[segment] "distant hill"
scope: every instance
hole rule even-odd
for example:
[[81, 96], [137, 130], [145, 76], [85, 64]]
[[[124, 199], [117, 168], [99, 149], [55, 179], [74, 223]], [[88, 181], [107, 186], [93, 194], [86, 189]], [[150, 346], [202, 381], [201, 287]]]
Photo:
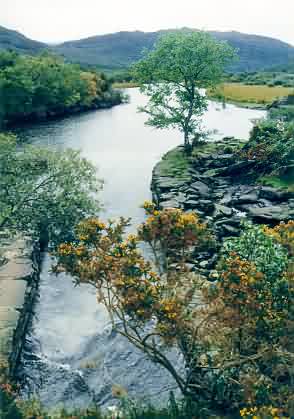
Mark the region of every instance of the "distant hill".
[[4, 28], [5, 27], [0, 26], [0, 50], [3, 49], [7, 50], [10, 49], [22, 54], [36, 54], [43, 50], [43, 49], [47, 48], [47, 45], [30, 39], [26, 37], [20, 33], [16, 31]]
[[[141, 57], [143, 48], [151, 49], [158, 37], [164, 31], [152, 32], [147, 32], [136, 31], [132, 32], [120, 32], [112, 34], [96, 36], [76, 41], [67, 42], [55, 47], [56, 52], [63, 55], [68, 60], [85, 64], [115, 69], [126, 68]], [[215, 32], [209, 32], [219, 40], [227, 40], [233, 47], [237, 48], [240, 59], [232, 68], [233, 71], [254, 71], [268, 68], [274, 66], [287, 64], [289, 60], [294, 58], [294, 47], [284, 42], [267, 37], [246, 34], [235, 32]]]
[[[49, 49], [54, 52], [65, 57], [66, 60], [84, 65], [95, 66], [105, 69], [114, 70], [124, 69], [134, 62], [141, 58], [143, 49], [151, 49], [158, 38], [161, 34], [168, 31], [146, 32], [137, 31], [129, 32], [121, 32], [110, 34], [96, 36], [80, 40], [67, 42], [54, 46], [31, 40], [18, 32], [7, 29], [0, 26], [0, 49], [11, 49], [21, 53], [30, 54], [34, 54], [38, 53], [44, 49]], [[234, 71], [256, 71], [278, 66], [283, 67], [288, 65], [289, 61], [294, 61], [294, 47], [286, 43], [279, 40], [267, 37], [246, 34], [235, 32], [215, 32], [210, 33], [219, 40], [227, 40], [233, 47], [237, 48], [240, 60], [230, 69]]]

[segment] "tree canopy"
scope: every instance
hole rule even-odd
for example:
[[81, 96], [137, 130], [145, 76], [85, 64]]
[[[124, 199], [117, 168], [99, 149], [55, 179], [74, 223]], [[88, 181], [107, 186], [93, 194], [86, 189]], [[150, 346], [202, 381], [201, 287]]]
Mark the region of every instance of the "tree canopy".
[[2, 51], [0, 55], [0, 122], [9, 124], [19, 120], [45, 118], [49, 116], [59, 115], [74, 110], [103, 106], [120, 102], [120, 94], [112, 92], [110, 84], [102, 73], [85, 71], [78, 66], [64, 62], [61, 58], [45, 53], [37, 57], [22, 56], [12, 52]]
[[149, 53], [133, 67], [134, 78], [140, 82], [142, 91], [149, 97], [149, 103], [140, 110], [149, 115], [148, 124], [158, 128], [178, 128], [184, 135], [184, 143], [187, 151], [195, 140], [198, 140], [201, 135], [201, 117], [207, 108], [207, 100], [202, 89], [215, 87], [221, 80], [225, 69], [235, 56], [234, 50], [225, 42], [218, 42], [206, 32], [197, 31], [172, 33], [162, 36], [156, 44], [154, 50]]
[[12, 135], [0, 134], [0, 231], [7, 230], [11, 233], [18, 231], [29, 235], [33, 238], [43, 240], [45, 245], [48, 240], [53, 247], [58, 244], [73, 237], [74, 226], [82, 219], [91, 215], [97, 214], [99, 207], [97, 193], [101, 187], [101, 182], [97, 179], [95, 167], [80, 155], [78, 151], [71, 150], [61, 151], [50, 150], [44, 147], [37, 147], [29, 145], [18, 146], [16, 137]]

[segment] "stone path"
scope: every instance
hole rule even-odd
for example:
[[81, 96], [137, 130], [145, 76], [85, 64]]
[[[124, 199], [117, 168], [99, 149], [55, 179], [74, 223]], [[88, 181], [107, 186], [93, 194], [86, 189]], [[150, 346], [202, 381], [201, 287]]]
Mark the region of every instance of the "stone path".
[[0, 268], [0, 361], [7, 363], [13, 350], [12, 342], [15, 330], [18, 324], [22, 309], [24, 304], [27, 287], [27, 280], [32, 276], [32, 271], [31, 248], [24, 239], [18, 239], [12, 243], [8, 244], [1, 252], [9, 261]]

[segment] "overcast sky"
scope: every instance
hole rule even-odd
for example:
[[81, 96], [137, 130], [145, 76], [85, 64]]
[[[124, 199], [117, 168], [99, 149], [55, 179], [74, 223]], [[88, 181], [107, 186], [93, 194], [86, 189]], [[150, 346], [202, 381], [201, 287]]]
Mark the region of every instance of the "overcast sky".
[[294, 45], [294, 0], [0, 0], [0, 25], [17, 30], [29, 37], [40, 41], [57, 42], [82, 38], [94, 35], [115, 32], [123, 30], [136, 30], [151, 31], [161, 29], [187, 27], [202, 29], [232, 30], [269, 36], [281, 39]]

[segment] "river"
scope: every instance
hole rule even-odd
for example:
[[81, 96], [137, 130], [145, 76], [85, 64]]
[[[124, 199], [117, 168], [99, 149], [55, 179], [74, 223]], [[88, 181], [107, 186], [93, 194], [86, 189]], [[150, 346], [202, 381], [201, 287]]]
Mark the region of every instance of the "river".
[[[28, 398], [36, 394], [45, 405], [52, 407], [61, 404], [71, 407], [86, 406], [93, 402], [102, 406], [113, 404], [112, 385], [120, 385], [127, 390], [129, 395], [140, 400], [146, 399], [155, 402], [166, 399], [173, 383], [163, 370], [148, 361], [122, 338], [111, 331], [104, 309], [97, 304], [94, 290], [88, 286], [74, 287], [70, 278], [63, 275], [56, 277], [50, 273], [51, 261], [46, 255], [43, 265], [40, 287], [40, 296], [36, 305], [32, 327], [26, 338], [26, 347], [23, 354], [19, 377], [23, 395]], [[144, 125], [145, 115], [137, 112], [137, 106], [143, 105], [147, 99], [136, 89], [128, 89], [129, 103], [105, 110], [95, 111], [62, 119], [19, 128], [16, 132], [22, 139], [31, 143], [53, 147], [80, 149], [83, 155], [96, 165], [100, 176], [105, 181], [104, 188], [99, 197], [105, 206], [101, 216], [106, 219], [121, 216], [132, 217], [134, 227], [144, 218], [143, 210], [139, 208], [143, 201], [150, 198], [150, 185], [152, 170], [154, 166], [164, 153], [182, 142], [182, 135], [175, 130], [156, 130]], [[218, 130], [211, 135], [214, 140], [227, 136], [234, 136], [238, 138], [247, 138], [252, 125], [252, 120], [263, 117], [266, 112], [227, 105], [225, 109], [219, 104], [211, 102], [204, 118], [204, 125], [209, 130]], [[180, 363], [174, 353], [174, 361]]]

